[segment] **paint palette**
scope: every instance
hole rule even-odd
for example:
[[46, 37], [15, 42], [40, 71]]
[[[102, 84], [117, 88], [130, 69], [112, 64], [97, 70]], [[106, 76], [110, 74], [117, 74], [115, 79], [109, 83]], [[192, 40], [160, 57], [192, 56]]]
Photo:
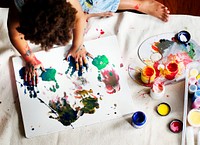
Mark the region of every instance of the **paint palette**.
[[[184, 103], [183, 124], [182, 144], [183, 145], [184, 145], [188, 142], [192, 143], [193, 142], [198, 141], [196, 140], [200, 141], [200, 140], [199, 136], [197, 139], [197, 135], [200, 130], [200, 101], [198, 101], [198, 98], [200, 98], [200, 94], [198, 92], [200, 88], [198, 80], [200, 79], [200, 62], [195, 61], [187, 65], [186, 70], [185, 89]], [[194, 85], [197, 87], [190, 87]], [[195, 80], [192, 79], [195, 78]]]
[[[139, 58], [145, 65], [149, 66], [153, 66], [156, 70], [156, 79], [165, 84], [165, 85], [180, 81], [184, 79], [186, 65], [191, 62], [194, 61], [200, 60], [200, 47], [195, 41], [190, 39], [191, 40], [186, 43], [179, 43], [175, 38], [176, 33], [166, 33], [158, 35], [149, 38], [142, 42], [143, 43], [139, 46], [138, 53]], [[140, 79], [141, 70], [144, 68], [140, 67], [139, 67], [134, 64], [130, 64], [129, 67], [129, 73], [130, 77], [141, 85], [152, 87], [152, 84], [143, 83]], [[167, 67], [170, 62], [175, 62], [178, 66], [178, 72], [176, 72], [176, 76], [174, 77], [166, 77], [166, 71], [165, 71]]]
[[67, 129], [75, 129], [79, 127], [101, 122], [123, 116], [133, 112], [133, 104], [129, 88], [127, 81], [127, 77], [125, 72], [125, 68], [121, 67], [120, 52], [116, 36], [110, 36], [86, 42], [84, 44], [88, 51], [93, 55], [93, 59], [88, 58], [89, 67], [80, 71], [75, 71], [75, 62], [73, 58], [71, 58], [67, 61], [63, 59], [70, 46], [54, 48], [47, 52], [43, 51], [35, 53], [36, 57], [42, 62], [46, 70], [45, 72], [40, 72], [39, 83], [35, 86], [30, 86], [23, 80], [24, 68], [25, 64], [21, 57], [14, 57], [13, 62], [14, 70], [21, 109], [25, 132], [25, 136], [29, 138], [50, 133], [56, 132]]

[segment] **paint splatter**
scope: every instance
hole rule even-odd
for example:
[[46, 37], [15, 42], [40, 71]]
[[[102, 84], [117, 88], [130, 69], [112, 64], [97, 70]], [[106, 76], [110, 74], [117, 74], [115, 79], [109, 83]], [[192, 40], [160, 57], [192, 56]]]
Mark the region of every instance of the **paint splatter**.
[[42, 72], [42, 73], [40, 77], [42, 78], [42, 81], [54, 81], [55, 83], [55, 87], [54, 85], [48, 89], [51, 91], [54, 92], [56, 92], [56, 91], [59, 87], [59, 85], [56, 80], [55, 78], [56, 72], [56, 70], [52, 68], [44, 69], [47, 71]]
[[105, 33], [102, 29], [101, 29], [96, 28], [96, 31], [100, 32], [99, 33], [98, 39], [99, 38]]

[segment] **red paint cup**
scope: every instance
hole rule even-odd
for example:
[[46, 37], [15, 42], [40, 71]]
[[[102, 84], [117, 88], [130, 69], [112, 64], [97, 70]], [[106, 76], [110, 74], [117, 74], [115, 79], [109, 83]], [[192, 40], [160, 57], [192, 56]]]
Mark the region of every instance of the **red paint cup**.
[[165, 74], [165, 78], [169, 80], [171, 80], [175, 78], [175, 77], [178, 72], [179, 68], [178, 69], [178, 64], [175, 62], [170, 62], [166, 65]]

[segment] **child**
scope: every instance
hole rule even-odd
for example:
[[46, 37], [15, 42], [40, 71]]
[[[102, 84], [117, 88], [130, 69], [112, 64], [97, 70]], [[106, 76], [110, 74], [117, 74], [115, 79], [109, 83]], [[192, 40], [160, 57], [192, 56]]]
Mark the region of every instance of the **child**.
[[35, 83], [33, 81], [36, 74], [36, 78], [38, 77], [37, 70], [38, 68], [42, 68], [44, 70], [42, 63], [38, 60], [32, 52], [26, 40], [31, 40], [29, 41], [40, 45], [47, 50], [47, 49], [51, 48], [54, 44], [59, 45], [66, 45], [72, 37], [72, 45], [66, 57], [66, 61], [69, 56], [74, 57], [76, 64], [76, 68], [77, 70], [83, 66], [83, 64], [87, 64], [86, 56], [91, 56], [91, 54], [87, 52], [83, 44], [84, 33], [84, 29], [86, 25], [86, 21], [91, 17], [100, 16], [112, 16], [112, 14], [118, 10], [131, 10], [131, 9], [154, 16], [160, 19], [165, 22], [168, 21], [169, 10], [162, 4], [156, 1], [152, 0], [13, 0], [1, 0], [0, 5], [5, 7], [6, 5], [9, 7], [8, 22], [8, 27], [10, 40], [13, 45], [19, 52], [27, 64], [26, 69], [25, 77], [25, 81], [33, 82], [33, 84], [37, 83], [37, 78]]

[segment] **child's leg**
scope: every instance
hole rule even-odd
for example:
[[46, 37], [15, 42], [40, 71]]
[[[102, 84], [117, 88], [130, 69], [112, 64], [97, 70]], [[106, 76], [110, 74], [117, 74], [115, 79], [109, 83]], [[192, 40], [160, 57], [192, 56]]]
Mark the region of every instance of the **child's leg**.
[[165, 22], [168, 21], [169, 13], [170, 13], [167, 7], [166, 7], [162, 4], [157, 1], [153, 0], [120, 0], [120, 4], [119, 5], [118, 10], [136, 10], [140, 12], [148, 14], [156, 17], [160, 19]]

